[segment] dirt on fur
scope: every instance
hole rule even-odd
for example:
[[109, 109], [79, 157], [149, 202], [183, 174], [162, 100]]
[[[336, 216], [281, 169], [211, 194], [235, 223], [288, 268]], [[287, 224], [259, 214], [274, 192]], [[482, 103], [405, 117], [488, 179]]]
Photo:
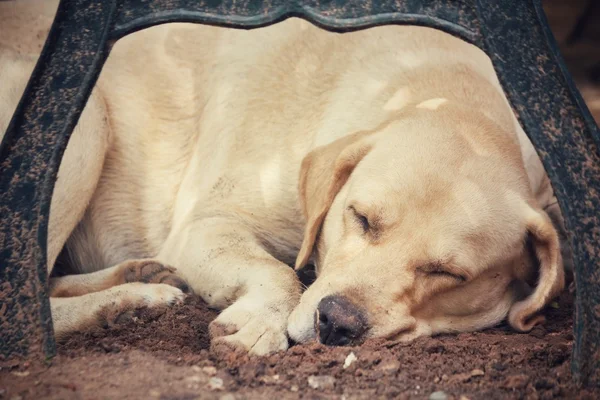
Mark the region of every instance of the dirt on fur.
[[160, 312], [147, 310], [124, 322], [72, 335], [59, 344], [59, 355], [45, 367], [23, 365], [12, 370], [0, 370], [0, 398], [15, 399], [223, 399], [281, 398], [356, 399], [394, 398], [403, 399], [542, 399], [563, 398], [600, 399], [600, 391], [579, 390], [573, 382], [570, 371], [570, 358], [573, 340], [572, 329], [573, 297], [567, 292], [546, 310], [547, 322], [527, 334], [517, 333], [505, 325], [479, 332], [419, 339], [408, 344], [372, 340], [359, 347], [327, 347], [316, 343], [292, 346], [288, 351], [265, 357], [230, 354], [219, 357], [209, 351], [208, 323], [217, 315], [197, 297], [190, 297], [182, 304]]

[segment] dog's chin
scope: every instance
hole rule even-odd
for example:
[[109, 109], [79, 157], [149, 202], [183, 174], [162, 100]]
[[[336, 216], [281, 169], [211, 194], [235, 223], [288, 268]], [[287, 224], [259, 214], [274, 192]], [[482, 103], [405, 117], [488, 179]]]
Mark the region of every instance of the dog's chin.
[[297, 343], [306, 343], [315, 340], [316, 336], [316, 332], [314, 326], [314, 313], [306, 312], [302, 311], [299, 304], [293, 311], [289, 317], [287, 331], [290, 339]]

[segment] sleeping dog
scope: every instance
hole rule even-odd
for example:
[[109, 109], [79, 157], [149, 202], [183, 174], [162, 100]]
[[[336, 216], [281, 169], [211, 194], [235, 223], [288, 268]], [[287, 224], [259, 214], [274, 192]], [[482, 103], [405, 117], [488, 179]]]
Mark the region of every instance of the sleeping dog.
[[[133, 307], [159, 307], [179, 302], [191, 290], [222, 313], [210, 325], [213, 344], [261, 355], [288, 348], [288, 337], [297, 342], [317, 340], [329, 345], [356, 344], [367, 338], [410, 340], [422, 335], [478, 330], [506, 320], [518, 331], [528, 331], [541, 320], [540, 311], [565, 286], [559, 234], [548, 214], [561, 215], [539, 158], [513, 115], [488, 57], [476, 47], [434, 29], [410, 26], [386, 26], [345, 34], [329, 33], [297, 18], [249, 32], [190, 24], [165, 24], [127, 36], [115, 45], [66, 149], [53, 195], [49, 220], [48, 274], [60, 258], [75, 273], [50, 279], [50, 302], [57, 336], [81, 329]], [[0, 132], [4, 132], [30, 74], [49, 28], [55, 1], [0, 3]], [[315, 264], [317, 279], [304, 293], [294, 269]]]

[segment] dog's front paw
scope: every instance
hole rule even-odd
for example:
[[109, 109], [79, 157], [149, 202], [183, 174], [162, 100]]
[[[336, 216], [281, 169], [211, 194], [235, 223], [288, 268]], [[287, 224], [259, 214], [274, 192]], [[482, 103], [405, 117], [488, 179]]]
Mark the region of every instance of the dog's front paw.
[[124, 323], [136, 316], [143, 309], [152, 308], [150, 309], [163, 310], [167, 307], [183, 302], [186, 294], [178, 288], [165, 284], [146, 284], [134, 282], [124, 286], [120, 286], [112, 288], [111, 298], [106, 300], [111, 302], [99, 311], [100, 324], [110, 326]]
[[241, 351], [256, 355], [263, 355], [288, 349], [288, 340], [286, 332], [286, 322], [289, 308], [286, 304], [272, 305], [267, 304], [261, 299], [247, 294], [240, 298], [232, 305], [226, 309], [210, 324], [209, 329], [211, 337], [211, 350], [218, 354]]
[[191, 291], [187, 283], [181, 278], [175, 274], [176, 269], [171, 267], [166, 266], [154, 260], [135, 260], [133, 261], [129, 261], [121, 268], [122, 279], [123, 283], [141, 282], [146, 283], [163, 283], [177, 288], [186, 293], [190, 293]]

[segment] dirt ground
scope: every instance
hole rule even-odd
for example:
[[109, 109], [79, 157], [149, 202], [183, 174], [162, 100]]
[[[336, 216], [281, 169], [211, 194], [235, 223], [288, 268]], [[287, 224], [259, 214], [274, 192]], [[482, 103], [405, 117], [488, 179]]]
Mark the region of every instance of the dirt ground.
[[[58, 355], [44, 367], [24, 364], [0, 370], [0, 399], [22, 400], [27, 399], [220, 399], [224, 400], [261, 398], [358, 399], [392, 398], [439, 399], [600, 399], [600, 388], [594, 391], [579, 390], [573, 383], [570, 372], [570, 358], [573, 338], [572, 331], [573, 295], [567, 291], [544, 312], [548, 321], [528, 334], [518, 334], [505, 325], [479, 332], [419, 339], [411, 344], [402, 344], [371, 341], [360, 347], [329, 348], [318, 344], [296, 345], [286, 352], [262, 358], [231, 354], [220, 358], [209, 352], [208, 324], [216, 315], [198, 298], [188, 298], [184, 304], [166, 310], [141, 312], [137, 317], [123, 323], [72, 335], [58, 346]], [[585, 1], [546, 0], [548, 16], [569, 66], [586, 101], [596, 119], [600, 121], [600, 77], [594, 76], [594, 66], [600, 62], [600, 18], [591, 23], [583, 38], [575, 44], [566, 46], [565, 39]]]
[[443, 391], [447, 399], [542, 399], [563, 398], [598, 399], [600, 392], [578, 391], [571, 379], [569, 362], [572, 340], [572, 295], [566, 293], [546, 311], [548, 323], [528, 334], [518, 334], [505, 325], [479, 332], [420, 339], [410, 344], [370, 341], [359, 347], [328, 347], [316, 344], [294, 346], [286, 352], [263, 358], [232, 354], [219, 358], [207, 351], [209, 344], [207, 324], [215, 315], [199, 298], [190, 298], [182, 305], [160, 312], [144, 311], [140, 316], [125, 323], [70, 336], [59, 348], [59, 354], [48, 368], [22, 367], [0, 374], [0, 385], [7, 399], [110, 399], [114, 398], [179, 400], [188, 399], [243, 399], [264, 398], [297, 399], [301, 398], [320, 399], [431, 398], [432, 393]]

